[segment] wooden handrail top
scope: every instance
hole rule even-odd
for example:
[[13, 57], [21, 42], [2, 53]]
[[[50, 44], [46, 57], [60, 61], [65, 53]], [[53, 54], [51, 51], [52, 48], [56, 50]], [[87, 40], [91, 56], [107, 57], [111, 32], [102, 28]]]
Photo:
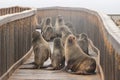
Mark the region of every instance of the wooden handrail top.
[[27, 17], [34, 15], [36, 13], [36, 9], [35, 8], [31, 8], [33, 9], [23, 11], [18, 13], [9, 14], [1, 16], [0, 17], [0, 26], [6, 23], [17, 20], [17, 19], [21, 19]]

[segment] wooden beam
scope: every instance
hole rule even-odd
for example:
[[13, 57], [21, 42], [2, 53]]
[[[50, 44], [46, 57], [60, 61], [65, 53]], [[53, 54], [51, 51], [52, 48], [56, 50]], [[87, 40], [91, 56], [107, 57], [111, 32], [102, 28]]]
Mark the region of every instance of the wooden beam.
[[3, 74], [0, 78], [0, 80], [7, 80], [17, 68], [27, 60], [31, 55], [33, 51], [32, 46], [31, 49], [25, 54], [27, 55], [25, 55], [19, 60], [9, 68], [7, 72]]
[[20, 19], [31, 16], [36, 14], [36, 9], [30, 9], [32, 10], [27, 10], [22, 12], [11, 14], [4, 15], [0, 17], [0, 26], [9, 22], [10, 22]]

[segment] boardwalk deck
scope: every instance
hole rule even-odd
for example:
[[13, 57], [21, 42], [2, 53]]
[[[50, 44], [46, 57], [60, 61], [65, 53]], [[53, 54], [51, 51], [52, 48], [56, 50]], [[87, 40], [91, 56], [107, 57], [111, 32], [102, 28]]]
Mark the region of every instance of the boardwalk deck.
[[[39, 69], [40, 70], [36, 69], [19, 69], [24, 67], [27, 67], [25, 68], [32, 67], [32, 65], [30, 64], [26, 64], [32, 62], [33, 62], [34, 59], [33, 58], [34, 54], [32, 54], [30, 58], [22, 65], [16, 70], [8, 80], [100, 80], [100, 77], [98, 73], [93, 75], [77, 75], [71, 74], [58, 70], [52, 71], [54, 70]], [[50, 63], [50, 60], [49, 60], [44, 64], [46, 65]], [[52, 49], [52, 45], [51, 44], [53, 43], [50, 43]]]

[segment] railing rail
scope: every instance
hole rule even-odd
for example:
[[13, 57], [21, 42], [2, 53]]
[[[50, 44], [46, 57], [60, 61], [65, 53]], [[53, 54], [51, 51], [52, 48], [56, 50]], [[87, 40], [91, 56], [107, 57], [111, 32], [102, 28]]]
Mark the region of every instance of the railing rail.
[[[9, 8], [6, 9], [5, 7], [4, 9], [12, 10], [12, 12], [10, 12], [10, 14], [6, 12], [5, 14], [4, 12], [5, 15], [0, 16], [0, 77], [4, 74], [9, 70], [11, 66], [24, 56], [29, 50], [31, 47], [31, 38], [32, 40], [31, 35], [33, 30], [35, 30], [36, 24], [35, 20], [36, 16], [36, 9], [31, 8], [17, 7], [13, 7]], [[2, 10], [5, 11], [2, 9], [1, 9], [0, 8], [0, 12], [1, 14], [1, 10]], [[17, 12], [17, 9], [21, 9], [19, 10]], [[12, 13], [14, 14], [11, 14]]]
[[30, 8], [26, 7], [22, 7], [17, 6], [13, 7], [5, 8], [0, 9], [0, 16], [2, 16], [8, 14], [18, 13], [26, 10], [30, 10]]

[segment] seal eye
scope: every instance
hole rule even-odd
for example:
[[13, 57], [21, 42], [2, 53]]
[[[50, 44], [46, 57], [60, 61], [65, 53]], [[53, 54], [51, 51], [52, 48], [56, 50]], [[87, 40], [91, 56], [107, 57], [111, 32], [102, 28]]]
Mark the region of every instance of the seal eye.
[[73, 41], [75, 38], [76, 37], [73, 37]]
[[49, 25], [51, 20], [49, 19], [51, 18], [47, 18], [46, 23], [46, 25]]
[[59, 22], [62, 22], [62, 19], [60, 17]]

